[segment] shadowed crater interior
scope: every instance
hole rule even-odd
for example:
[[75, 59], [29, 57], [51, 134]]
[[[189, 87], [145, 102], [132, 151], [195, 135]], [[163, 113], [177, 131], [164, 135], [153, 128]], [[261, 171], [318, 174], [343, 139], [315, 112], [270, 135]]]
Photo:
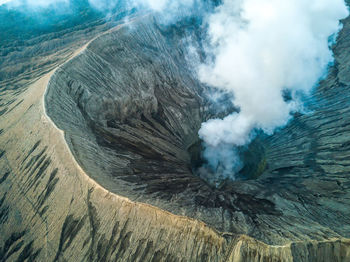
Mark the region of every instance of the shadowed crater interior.
[[[340, 145], [326, 146], [330, 143], [321, 144], [322, 135], [318, 131], [327, 121], [320, 122], [319, 118], [329, 117], [335, 121], [337, 113], [331, 111], [342, 110], [341, 105], [325, 113], [327, 105], [318, 110], [319, 102], [315, 103], [313, 114], [306, 116], [300, 115], [286, 128], [272, 137], [258, 136], [249, 147], [240, 150], [244, 165], [235, 181], [222, 181], [219, 187], [212, 186], [209, 181], [196, 173], [196, 169], [205, 163], [201, 155], [202, 146], [197, 134], [201, 123], [213, 117], [222, 117], [235, 110], [231, 104], [219, 107], [207, 98], [208, 88], [196, 79], [191, 62], [187, 57], [187, 39], [192, 38], [199, 46], [201, 37], [200, 31], [196, 29], [196, 21], [186, 21], [176, 26], [166, 27], [158, 25], [153, 18], [149, 17], [99, 37], [91, 43], [83, 53], [58, 69], [50, 81], [44, 103], [48, 114], [60, 129], [64, 130], [67, 143], [76, 159], [89, 176], [110, 191], [134, 200], [151, 204], [178, 214], [200, 219], [219, 230], [234, 233], [245, 233], [268, 243], [286, 243], [290, 240], [319, 239], [340, 235], [349, 236], [350, 226], [346, 218], [349, 212], [342, 200], [350, 184], [349, 179], [331, 168], [333, 176], [329, 177], [322, 165], [331, 165], [324, 154]], [[333, 70], [327, 85], [337, 85], [338, 73]], [[333, 99], [331, 90], [327, 99]], [[334, 204], [340, 212], [334, 212]], [[322, 198], [327, 196], [327, 204]], [[328, 103], [323, 99], [324, 106]]]

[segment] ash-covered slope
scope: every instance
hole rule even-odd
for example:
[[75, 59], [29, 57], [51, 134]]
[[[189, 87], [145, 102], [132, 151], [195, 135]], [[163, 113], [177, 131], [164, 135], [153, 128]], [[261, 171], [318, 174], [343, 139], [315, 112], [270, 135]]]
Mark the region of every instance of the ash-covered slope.
[[162, 208], [174, 213], [199, 219], [219, 230], [235, 234], [246, 234], [269, 244], [282, 245], [292, 241], [323, 240], [350, 236], [349, 183], [346, 166], [347, 142], [346, 126], [349, 119], [346, 115], [348, 105], [346, 97], [348, 84], [344, 79], [348, 74], [346, 64], [348, 19], [335, 47], [336, 65], [310, 101], [310, 107], [313, 111], [303, 116], [297, 116], [287, 127], [270, 138], [258, 137], [246, 154], [246, 165], [242, 172], [256, 180], [226, 182], [219, 188], [213, 187], [192, 172], [189, 148], [198, 142], [197, 133], [201, 123], [211, 116], [218, 116], [224, 112], [216, 112], [205, 99], [206, 88], [198, 82], [185, 58], [185, 44], [186, 34], [196, 39], [196, 28], [187, 23], [178, 27], [162, 28], [151, 18], [144, 18], [127, 27], [100, 37], [89, 45], [85, 52], [59, 69], [51, 79], [45, 100], [48, 115], [65, 133], [66, 139], [76, 159], [87, 173], [102, 186], [114, 193]]

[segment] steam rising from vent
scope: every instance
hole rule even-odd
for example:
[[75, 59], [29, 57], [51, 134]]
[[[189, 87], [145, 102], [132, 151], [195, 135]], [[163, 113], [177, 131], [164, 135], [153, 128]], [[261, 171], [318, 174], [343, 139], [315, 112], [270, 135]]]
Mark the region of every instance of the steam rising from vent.
[[[302, 110], [301, 95], [307, 95], [318, 82], [327, 73], [328, 65], [334, 61], [330, 47], [341, 27], [339, 20], [346, 17], [349, 13], [343, 0], [222, 0], [214, 12], [203, 12], [199, 15], [204, 17], [205, 25], [208, 29], [208, 36], [205, 40], [207, 47], [205, 51], [209, 58], [205, 63], [198, 66], [198, 76], [201, 81], [224, 92], [234, 95], [233, 104], [240, 110], [222, 119], [212, 119], [203, 124], [198, 134], [205, 144], [203, 155], [208, 161], [208, 165], [203, 167], [199, 170], [200, 176], [212, 176], [209, 180], [214, 183], [218, 183], [226, 178], [235, 179], [235, 174], [241, 169], [242, 165], [237, 153], [237, 147], [246, 145], [253, 139], [255, 130], [260, 130], [270, 135], [279, 127], [285, 126], [291, 118], [291, 113]], [[157, 1], [151, 0], [137, 0], [137, 2], [147, 6], [169, 17], [179, 17], [179, 11], [196, 6], [198, 1], [192, 0], [180, 0], [176, 1], [164, 0]], [[292, 99], [285, 99], [284, 93], [289, 93]]]
[[[234, 95], [233, 103], [240, 108], [239, 113], [234, 113], [222, 119], [213, 119], [203, 123], [199, 133], [200, 138], [204, 140], [206, 148], [204, 154], [208, 161], [211, 168], [218, 171], [216, 175], [221, 178], [234, 178], [234, 174], [240, 166], [240, 162], [235, 152], [235, 148], [249, 143], [252, 139], [253, 130], [259, 129], [271, 135], [277, 127], [284, 126], [291, 118], [291, 112], [299, 110], [298, 94], [309, 92], [326, 72], [328, 66], [333, 59], [329, 44], [330, 37], [338, 32], [340, 28], [339, 20], [347, 16], [348, 12], [343, 0], [291, 0], [287, 1], [275, 0], [244, 0], [240, 1], [224, 0], [220, 6], [207, 18], [208, 32], [208, 44], [207, 53], [211, 55], [212, 59], [199, 66], [198, 74], [201, 81]], [[283, 96], [285, 90], [290, 91], [292, 99], [286, 102]]]

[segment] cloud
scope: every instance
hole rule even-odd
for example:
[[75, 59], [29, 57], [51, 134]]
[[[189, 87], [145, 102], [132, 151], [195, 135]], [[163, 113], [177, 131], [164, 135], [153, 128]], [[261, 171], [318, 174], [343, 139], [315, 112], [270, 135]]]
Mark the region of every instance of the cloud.
[[176, 1], [166, 0], [138, 0], [136, 2], [144, 6], [147, 6], [153, 10], [159, 12], [173, 13], [180, 9], [187, 9], [192, 7], [195, 3], [199, 5], [199, 2], [195, 0], [180, 0]]
[[112, 0], [89, 0], [89, 3], [92, 7], [101, 11], [108, 11], [114, 9], [120, 1]]
[[89, 3], [94, 7], [101, 10], [107, 9], [111, 9], [111, 7], [115, 6], [122, 3], [128, 5], [142, 8], [147, 9], [161, 13], [175, 13], [180, 8], [188, 8], [192, 7], [196, 0], [179, 0], [175, 1], [167, 0], [127, 0], [123, 1], [113, 0], [89, 0]]
[[0, 0], [0, 6], [10, 2], [13, 0]]
[[[343, 0], [291, 0], [287, 1], [275, 0], [223, 0], [221, 4], [213, 14], [209, 15], [206, 22], [208, 26], [208, 45], [207, 52], [213, 59], [199, 66], [198, 73], [200, 79], [204, 82], [219, 89], [234, 95], [233, 103], [240, 108], [239, 113], [235, 113], [222, 119], [210, 120], [202, 125], [198, 135], [205, 141], [207, 151], [213, 152], [232, 151], [236, 147], [249, 143], [252, 138], [251, 134], [254, 129], [260, 129], [268, 134], [272, 134], [276, 128], [284, 125], [289, 121], [291, 112], [298, 110], [298, 93], [309, 93], [314, 86], [325, 73], [329, 64], [334, 60], [328, 44], [330, 36], [336, 34], [340, 28], [339, 19], [347, 17], [348, 11]], [[226, 172], [230, 171], [234, 175], [232, 161], [224, 158], [219, 160], [215, 158], [207, 159], [215, 165], [224, 165]], [[282, 94], [284, 90], [289, 90], [292, 96], [292, 101], [285, 101]]]
[[0, 5], [2, 5], [6, 4], [8, 7], [13, 8], [17, 8], [22, 6], [26, 6], [32, 8], [46, 8], [50, 6], [62, 4], [69, 4], [70, 0], [0, 0]]

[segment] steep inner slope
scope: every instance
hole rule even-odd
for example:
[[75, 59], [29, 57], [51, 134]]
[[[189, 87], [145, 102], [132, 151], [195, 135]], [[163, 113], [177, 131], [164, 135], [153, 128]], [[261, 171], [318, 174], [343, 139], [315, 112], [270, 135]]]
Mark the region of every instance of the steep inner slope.
[[319, 240], [337, 237], [349, 237], [350, 232], [349, 215], [349, 193], [350, 179], [347, 175], [347, 155], [349, 151], [347, 139], [348, 103], [347, 96], [349, 86], [347, 66], [349, 20], [346, 20], [335, 49], [336, 63], [327, 80], [323, 81], [310, 102], [311, 113], [297, 116], [287, 127], [271, 137], [259, 136], [245, 154], [246, 164], [241, 174], [256, 180], [225, 182], [217, 189], [192, 172], [192, 163], [198, 161], [198, 140], [197, 133], [201, 123], [211, 117], [220, 117], [235, 109], [229, 105], [219, 112], [215, 110], [216, 106], [206, 99], [208, 88], [199, 83], [186, 60], [186, 36], [197, 38], [195, 27], [190, 23], [168, 28], [160, 26], [150, 17], [114, 32], [102, 36], [92, 42], [82, 54], [58, 69], [50, 81], [45, 99], [47, 113], [59, 128], [63, 130], [69, 147], [82, 168], [96, 181], [111, 192], [160, 207], [176, 214], [181, 214], [202, 220], [219, 230], [234, 233], [244, 233], [271, 244], [282, 244], [291, 241], [314, 239]]

